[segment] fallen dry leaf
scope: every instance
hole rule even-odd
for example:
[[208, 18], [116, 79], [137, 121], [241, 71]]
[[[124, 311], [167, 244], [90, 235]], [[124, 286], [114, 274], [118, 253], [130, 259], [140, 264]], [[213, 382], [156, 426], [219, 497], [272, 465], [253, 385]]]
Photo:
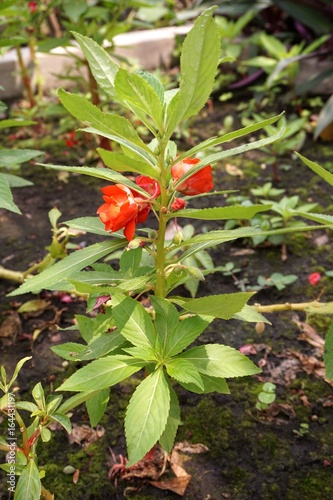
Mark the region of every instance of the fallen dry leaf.
[[226, 171], [229, 175], [234, 176], [238, 176], [241, 178], [245, 177], [244, 176], [244, 173], [237, 167], [236, 166], [229, 163], [228, 162], [225, 166]]
[[173, 478], [169, 480], [159, 481], [150, 481], [150, 484], [160, 489], [164, 490], [168, 490], [173, 492], [179, 495], [179, 496], [183, 496], [185, 493], [189, 482], [191, 478], [191, 476], [187, 474], [187, 475], [182, 476]]
[[79, 479], [80, 474], [80, 470], [78, 469], [76, 469], [73, 475], [72, 482], [73, 480], [73, 484], [77, 484]]
[[82, 444], [83, 448], [87, 448], [91, 443], [95, 442], [103, 436], [106, 430], [101, 426], [97, 425], [96, 430], [85, 424], [81, 426], [74, 423], [72, 426], [72, 431], [69, 436], [69, 440], [70, 444], [76, 443], [77, 444]]
[[2, 340], [3, 344], [8, 345], [12, 343], [15, 339], [17, 335], [21, 333], [22, 327], [21, 321], [19, 315], [15, 312], [11, 312], [9, 316], [4, 319], [0, 326], [0, 337]]
[[319, 349], [323, 352], [324, 346], [324, 339], [308, 324], [304, 322], [299, 321], [299, 318], [296, 314], [292, 319], [295, 324], [297, 325], [301, 332], [301, 335], [299, 335], [298, 339], [303, 340], [307, 342], [313, 346]]

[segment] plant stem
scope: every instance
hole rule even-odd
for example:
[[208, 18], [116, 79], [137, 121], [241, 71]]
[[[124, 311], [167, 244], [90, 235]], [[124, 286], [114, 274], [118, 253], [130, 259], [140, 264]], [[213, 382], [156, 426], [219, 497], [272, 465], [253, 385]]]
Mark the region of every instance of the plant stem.
[[22, 435], [23, 447], [23, 451], [26, 457], [28, 457], [30, 453], [31, 448], [29, 446], [27, 429], [18, 411], [16, 410], [15, 416], [18, 423], [20, 427], [20, 431]]
[[164, 166], [165, 146], [162, 140], [160, 142], [160, 167], [161, 175], [160, 179], [161, 199], [161, 207], [159, 213], [159, 222], [158, 237], [156, 243], [156, 284], [155, 295], [164, 298], [166, 294], [165, 283], [165, 237], [167, 221], [166, 215], [168, 203], [167, 186], [166, 171]]
[[32, 89], [31, 80], [26, 68], [22, 55], [21, 48], [17, 45], [16, 50], [21, 76], [22, 82], [27, 95], [28, 100], [31, 108], [35, 106], [36, 104]]
[[316, 300], [309, 302], [293, 303], [275, 304], [260, 306], [262, 305], [256, 304], [252, 307], [260, 313], [269, 313], [287, 311], [306, 311], [307, 308], [318, 308], [319, 312], [326, 304]]
[[25, 274], [21, 272], [8, 269], [4, 268], [5, 267], [0, 266], [0, 279], [3, 279], [13, 281], [19, 283], [23, 283], [25, 278]]

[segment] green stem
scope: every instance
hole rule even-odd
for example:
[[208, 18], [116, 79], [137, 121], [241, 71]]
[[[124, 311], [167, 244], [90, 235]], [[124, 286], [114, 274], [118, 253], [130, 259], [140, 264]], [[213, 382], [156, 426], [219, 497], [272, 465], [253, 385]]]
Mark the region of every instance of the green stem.
[[31, 108], [35, 106], [36, 102], [34, 97], [32, 88], [31, 84], [31, 80], [24, 63], [21, 50], [19, 46], [16, 47], [16, 52], [18, 59], [18, 63], [19, 65], [22, 82], [27, 95], [28, 100]]
[[163, 141], [160, 141], [160, 165], [159, 165], [161, 173], [160, 181], [161, 197], [161, 207], [159, 213], [159, 222], [158, 237], [156, 243], [156, 284], [155, 295], [163, 298], [166, 296], [165, 279], [165, 237], [167, 221], [166, 215], [168, 204], [167, 183], [166, 172], [164, 164], [164, 159], [166, 146]]
[[23, 447], [23, 451], [26, 457], [28, 457], [30, 453], [31, 448], [30, 448], [28, 440], [28, 434], [27, 429], [18, 411], [16, 410], [15, 416], [18, 423], [20, 427], [20, 431], [22, 435]]

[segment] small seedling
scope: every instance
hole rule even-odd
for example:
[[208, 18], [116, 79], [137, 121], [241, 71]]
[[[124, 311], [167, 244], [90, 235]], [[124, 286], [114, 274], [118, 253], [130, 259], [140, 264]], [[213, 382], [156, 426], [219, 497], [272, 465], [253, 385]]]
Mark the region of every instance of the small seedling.
[[263, 411], [267, 410], [268, 407], [275, 401], [276, 397], [276, 385], [272, 383], [268, 382], [267, 382], [263, 384], [261, 391], [258, 395], [258, 400], [256, 404], [256, 409]]

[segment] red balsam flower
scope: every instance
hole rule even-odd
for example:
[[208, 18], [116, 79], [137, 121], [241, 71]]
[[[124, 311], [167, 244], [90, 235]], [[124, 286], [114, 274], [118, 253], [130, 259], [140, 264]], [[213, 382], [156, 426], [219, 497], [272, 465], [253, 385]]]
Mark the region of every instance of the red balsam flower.
[[105, 226], [105, 230], [108, 231], [114, 232], [124, 228], [124, 234], [129, 242], [133, 239], [135, 231], [137, 218], [139, 210], [138, 205], [130, 189], [122, 184], [117, 184], [108, 186], [101, 189], [105, 203], [98, 208], [97, 213]]
[[38, 3], [33, 1], [32, 2], [28, 2], [28, 6], [30, 13], [31, 14], [32, 14], [36, 11]]
[[[105, 203], [98, 208], [97, 213], [105, 227], [106, 231], [114, 232], [124, 228], [124, 234], [129, 242], [133, 239], [137, 223], [145, 222], [148, 217], [151, 207], [148, 198], [142, 198], [140, 194], [121, 184], [117, 184], [104, 187], [101, 189]], [[139, 176], [136, 180], [137, 184], [144, 189], [154, 198], [158, 197], [160, 193], [160, 186], [155, 180], [145, 176]]]
[[318, 284], [321, 279], [321, 276], [319, 272], [313, 272], [315, 273], [311, 273], [307, 278], [308, 282], [312, 285], [314, 286]]
[[[177, 187], [177, 191], [178, 191], [185, 195], [191, 196], [200, 194], [205, 193], [209, 191], [213, 188], [212, 172], [212, 168], [209, 164], [194, 174], [189, 178]], [[174, 181], [177, 181], [200, 161], [198, 158], [194, 159], [186, 158], [173, 166], [171, 170], [172, 177]]]

